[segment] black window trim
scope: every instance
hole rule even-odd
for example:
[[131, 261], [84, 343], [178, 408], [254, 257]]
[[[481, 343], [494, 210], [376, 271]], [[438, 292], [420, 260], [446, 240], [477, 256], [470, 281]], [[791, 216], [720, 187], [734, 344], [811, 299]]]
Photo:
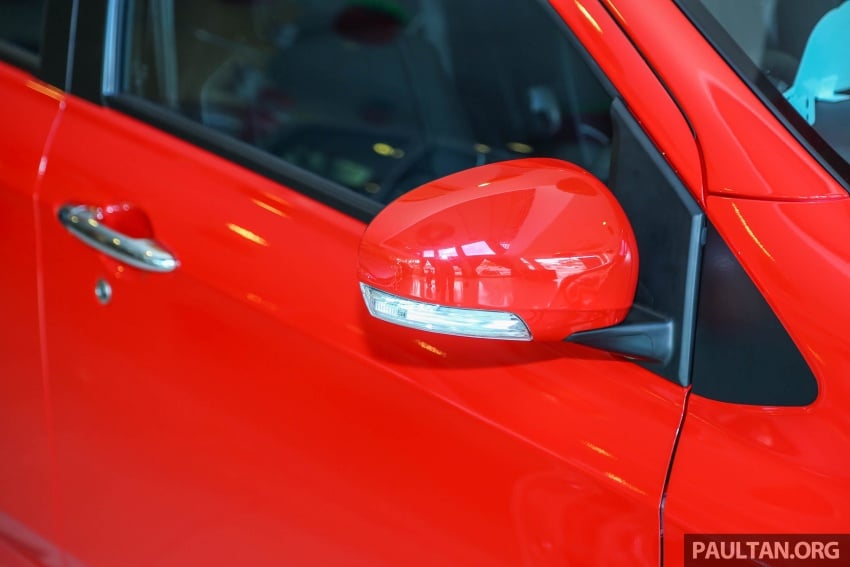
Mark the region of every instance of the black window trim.
[[[681, 286], [673, 296], [675, 300], [671, 305], [658, 305], [642, 304], [637, 297], [625, 321], [614, 327], [577, 333], [566, 340], [633, 357], [633, 362], [670, 381], [684, 387], [691, 384], [699, 292], [699, 283], [706, 226], [705, 213], [660, 151], [620, 97], [615, 97], [611, 105], [611, 113], [615, 128], [613, 147], [611, 190], [618, 199], [635, 227], [637, 213], [633, 210], [634, 199], [623, 200], [619, 192], [620, 186], [614, 164], [621, 160], [617, 157], [620, 152], [643, 154], [646, 158], [643, 166], [645, 170], [655, 171], [662, 180], [657, 186], [667, 193], [666, 203], [679, 212], [667, 217], [678, 216], [682, 219], [678, 236], [687, 242], [683, 272], [679, 277]], [[641, 254], [664, 254], [651, 239], [641, 240], [639, 228], [635, 228]], [[654, 354], [665, 354], [667, 358], [658, 360], [640, 358], [648, 341], [653, 347]], [[646, 263], [640, 262], [638, 279], [642, 281]], [[636, 196], [633, 187], [625, 190]], [[654, 336], [663, 327], [666, 331]], [[628, 347], [639, 347], [635, 351]]]
[[15, 45], [5, 40], [0, 39], [0, 60], [21, 68], [31, 73], [35, 74], [41, 68], [41, 55]]
[[850, 192], [850, 164], [841, 157], [805, 120], [785, 99], [762, 70], [753, 62], [724, 29], [711, 15], [700, 0], [674, 0], [678, 7], [704, 38], [747, 86], [807, 151], [846, 191]]
[[105, 105], [185, 141], [306, 195], [364, 222], [368, 222], [383, 208], [381, 204], [322, 177], [284, 161], [260, 149], [221, 133], [140, 97], [123, 94], [105, 95]]
[[70, 93], [97, 104], [102, 104], [101, 87], [103, 78], [105, 55], [107, 13], [111, 10], [110, 5], [124, 3], [120, 0], [74, 0], [76, 8], [72, 42], [73, 48], [69, 54], [67, 88]]
[[40, 79], [62, 90], [69, 90], [71, 73], [70, 59], [73, 49], [79, 0], [47, 0], [45, 10], [45, 21], [43, 32], [40, 67], [36, 74]]

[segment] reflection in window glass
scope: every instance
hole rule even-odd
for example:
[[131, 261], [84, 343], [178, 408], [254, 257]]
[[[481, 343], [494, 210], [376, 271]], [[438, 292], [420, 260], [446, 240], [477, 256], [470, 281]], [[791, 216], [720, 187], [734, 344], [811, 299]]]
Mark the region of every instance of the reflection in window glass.
[[429, 180], [484, 163], [534, 155], [557, 157], [578, 163], [604, 179], [607, 175], [611, 130], [609, 112], [611, 99], [547, 9], [529, 0], [468, 1], [444, 0], [283, 0], [272, 2], [257, 0], [138, 0], [129, 18], [128, 56], [123, 75], [123, 90], [147, 99], [383, 203]]

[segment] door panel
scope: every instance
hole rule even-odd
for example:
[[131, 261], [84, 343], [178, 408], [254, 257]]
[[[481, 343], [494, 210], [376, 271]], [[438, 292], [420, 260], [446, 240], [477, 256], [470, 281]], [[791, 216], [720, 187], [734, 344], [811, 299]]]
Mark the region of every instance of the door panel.
[[[746, 406], [715, 401], [693, 394], [688, 401], [688, 409], [672, 470], [665, 510], [665, 562], [680, 564], [685, 554], [685, 533], [778, 533], [839, 534], [850, 532], [850, 417], [848, 413], [850, 356], [845, 333], [835, 331], [850, 317], [850, 306], [845, 293], [850, 272], [845, 258], [850, 257], [850, 245], [844, 237], [836, 238], [836, 227], [845, 225], [850, 217], [850, 199], [796, 203], [710, 197], [708, 210], [726, 230], [725, 237], [735, 246], [789, 328], [818, 380], [818, 399], [804, 407]], [[794, 368], [785, 367], [770, 374], [776, 384], [793, 385]], [[730, 331], [734, 331], [727, 314], [718, 319]], [[729, 356], [739, 355], [730, 348]], [[774, 357], [783, 360], [782, 352]]]
[[[89, 565], [278, 564], [282, 561], [324, 564], [550, 564], [601, 557], [608, 564], [658, 564], [658, 505], [686, 391], [632, 364], [575, 345], [502, 343], [448, 338], [395, 328], [368, 318], [356, 285], [355, 262], [362, 223], [121, 115], [71, 99], [53, 148], [40, 204], [44, 245], [46, 328], [67, 552]], [[178, 257], [180, 268], [168, 274], [144, 273], [111, 260], [70, 235], [55, 218], [60, 205], [70, 202], [92, 204], [133, 203], [149, 215], [154, 237]], [[101, 305], [93, 292], [99, 278], [112, 284], [112, 301]]]
[[6, 266], [0, 280], [0, 563], [11, 563], [6, 551], [13, 550], [32, 560], [50, 555], [49, 545], [40, 543], [40, 538], [55, 536], [51, 515], [53, 510], [49, 472], [50, 454], [39, 344], [36, 257], [37, 246], [33, 202], [44, 148], [60, 106], [61, 95], [36, 80], [29, 74], [0, 63], [0, 90], [3, 94], [3, 103], [0, 107], [0, 122], [3, 126], [3, 134], [0, 138], [0, 208], [5, 216], [0, 226], [0, 253]]

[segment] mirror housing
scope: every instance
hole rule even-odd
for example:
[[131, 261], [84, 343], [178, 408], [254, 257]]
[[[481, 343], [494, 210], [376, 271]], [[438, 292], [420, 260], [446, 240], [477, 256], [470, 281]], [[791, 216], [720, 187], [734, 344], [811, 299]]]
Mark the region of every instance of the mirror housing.
[[528, 340], [562, 340], [574, 333], [616, 325], [624, 319], [634, 300], [638, 270], [637, 244], [630, 223], [614, 196], [598, 179], [578, 166], [555, 159], [532, 158], [491, 164], [465, 170], [425, 184], [389, 204], [368, 226], [361, 241], [358, 262], [358, 276], [370, 314], [394, 323], [435, 332], [477, 337]]

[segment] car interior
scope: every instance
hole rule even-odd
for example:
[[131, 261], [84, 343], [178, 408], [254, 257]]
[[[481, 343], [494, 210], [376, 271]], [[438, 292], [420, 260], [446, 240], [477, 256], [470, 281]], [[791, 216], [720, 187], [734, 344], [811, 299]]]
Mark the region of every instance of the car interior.
[[482, 2], [451, 2], [446, 0], [334, 1], [318, 3], [296, 0], [273, 2], [219, 0], [215, 2], [150, 0], [136, 3], [136, 20], [143, 10], [149, 27], [133, 34], [130, 63], [137, 81], [125, 88], [315, 173], [384, 203], [427, 181], [482, 163], [541, 154], [577, 162], [604, 179], [607, 175], [611, 131], [606, 94], [597, 80], [588, 80], [587, 64], [567, 45], [553, 15], [540, 3], [522, 3], [521, 10], [509, 0], [483, 10]]

